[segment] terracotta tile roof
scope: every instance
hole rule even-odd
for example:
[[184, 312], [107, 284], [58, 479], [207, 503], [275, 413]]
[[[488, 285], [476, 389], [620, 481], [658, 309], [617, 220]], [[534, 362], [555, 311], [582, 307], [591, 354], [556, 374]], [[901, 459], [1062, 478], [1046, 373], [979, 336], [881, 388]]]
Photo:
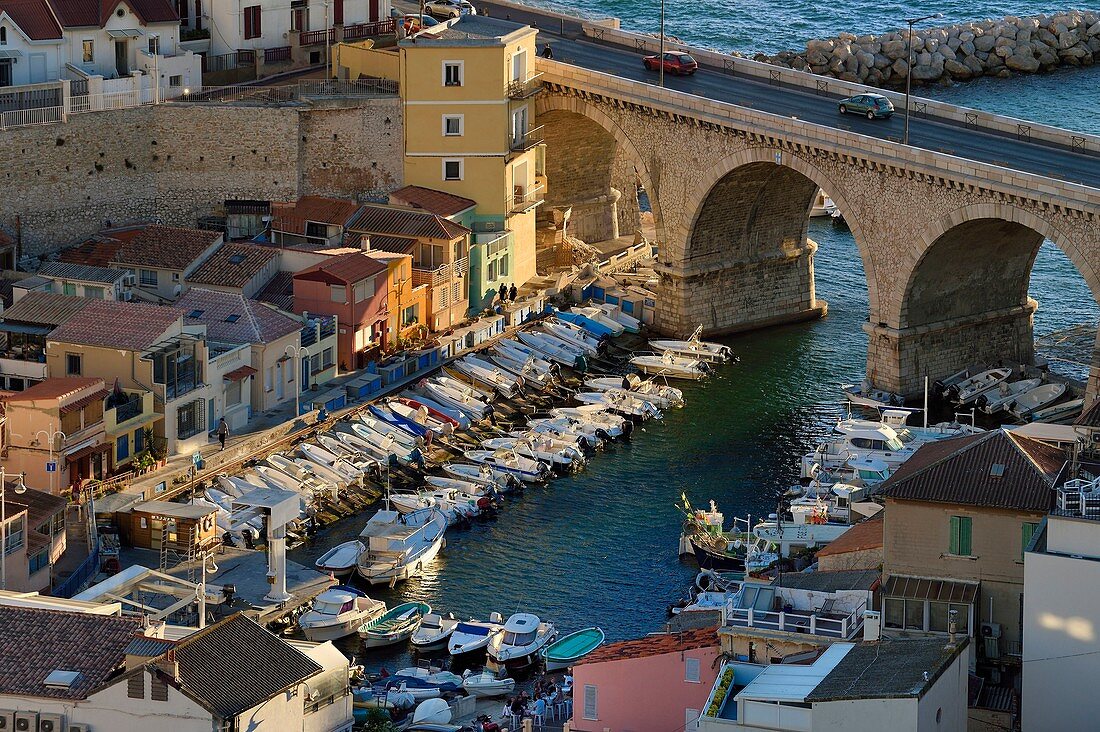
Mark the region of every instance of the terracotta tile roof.
[[393, 236], [381, 235], [376, 234], [368, 236], [369, 246], [369, 251], [378, 251], [402, 254], [412, 254], [417, 243], [417, 239]]
[[410, 208], [378, 205], [365, 205], [359, 213], [348, 225], [349, 230], [370, 234], [381, 234], [417, 238], [454, 239], [469, 234], [470, 230], [463, 226], [438, 215]]
[[288, 312], [293, 312], [294, 308], [293, 285], [293, 272], [280, 271], [256, 294], [255, 299], [259, 301], [268, 303]]
[[0, 0], [0, 14], [6, 13], [25, 34], [33, 40], [49, 40], [62, 38], [62, 30], [56, 18], [45, 0]]
[[838, 538], [818, 550], [816, 557], [831, 556], [847, 553], [883, 547], [883, 530], [884, 522], [882, 517], [876, 517], [857, 524], [846, 531]]
[[279, 250], [269, 247], [235, 243], [230, 243], [222, 247], [205, 261], [200, 267], [187, 277], [187, 281], [193, 284], [208, 285], [236, 288], [244, 287], [266, 267], [279, 256]]
[[205, 324], [209, 340], [239, 344], [260, 344], [269, 343], [301, 329], [301, 322], [285, 314], [256, 301], [245, 298], [240, 294], [193, 288], [176, 302], [176, 307], [184, 312], [187, 322]]
[[237, 613], [182, 640], [173, 651], [179, 670], [179, 684], [184, 692], [222, 719], [229, 719], [259, 704], [321, 672], [323, 668], [300, 651], [275, 636], [241, 613]]
[[126, 273], [123, 269], [58, 261], [45, 263], [39, 270], [38, 274], [43, 277], [72, 280], [97, 283], [106, 285], [113, 284], [125, 276]]
[[15, 322], [49, 326], [57, 326], [63, 324], [93, 301], [85, 298], [48, 293], [32, 292], [27, 294], [0, 315], [5, 322]]
[[108, 267], [114, 260], [115, 256], [124, 243], [121, 239], [108, 236], [96, 236], [81, 244], [61, 251], [58, 256], [58, 262], [70, 263], [101, 267]]
[[89, 300], [87, 305], [78, 313], [48, 335], [47, 340], [136, 351], [143, 351], [158, 342], [170, 327], [186, 313], [178, 308], [158, 306], [149, 304], [99, 300]]
[[[4, 606], [0, 606], [0, 694], [69, 699], [83, 699], [91, 691], [124, 669], [125, 650], [135, 632], [140, 629], [140, 623], [132, 618]], [[64, 688], [47, 687], [44, 680], [54, 670], [78, 671], [80, 675], [71, 686]]]
[[179, 14], [168, 0], [51, 0], [52, 6], [63, 26], [68, 27], [103, 27], [110, 18], [116, 7], [123, 5], [129, 6], [143, 23], [179, 21]]
[[334, 256], [325, 261], [318, 263], [295, 274], [293, 279], [298, 279], [336, 283], [342, 282], [349, 283], [354, 283], [387, 270], [387, 266], [360, 251]]
[[654, 656], [683, 651], [718, 646], [719, 642], [716, 625], [704, 628], [698, 628], [678, 633], [665, 633], [655, 634], [636, 639], [607, 644], [598, 648], [577, 663], [588, 664]]
[[138, 267], [144, 266], [170, 270], [183, 270], [194, 262], [208, 249], [221, 239], [221, 232], [164, 226], [155, 223], [140, 228], [117, 252], [114, 258], [116, 262]]
[[240, 381], [247, 377], [258, 373], [257, 369], [251, 366], [242, 366], [223, 374], [223, 380], [231, 382]]
[[77, 411], [97, 401], [102, 402], [112, 393], [106, 389], [101, 389], [93, 393], [80, 398], [73, 402], [67, 403], [60, 407], [59, 414], [63, 415]]
[[306, 222], [312, 222], [343, 226], [359, 211], [360, 204], [350, 200], [318, 196], [304, 196], [292, 203], [276, 203], [272, 205], [272, 229], [277, 231], [302, 235], [306, 234]]
[[408, 185], [389, 194], [389, 202], [393, 204], [418, 208], [440, 216], [447, 217], [455, 215], [475, 206], [476, 202], [470, 199], [433, 189], [412, 185]]
[[1092, 400], [1092, 402], [1073, 423], [1076, 426], [1095, 428], [1100, 427], [1100, 398]]
[[25, 390], [5, 399], [6, 402], [27, 402], [36, 400], [59, 399], [92, 387], [100, 387], [95, 391], [103, 391], [104, 382], [102, 378], [88, 377], [56, 377], [47, 379], [32, 386]]
[[1053, 487], [1066, 461], [1065, 455], [1059, 448], [1001, 429], [925, 444], [883, 484], [881, 494], [889, 498], [1043, 512], [1050, 509], [1053, 497]]

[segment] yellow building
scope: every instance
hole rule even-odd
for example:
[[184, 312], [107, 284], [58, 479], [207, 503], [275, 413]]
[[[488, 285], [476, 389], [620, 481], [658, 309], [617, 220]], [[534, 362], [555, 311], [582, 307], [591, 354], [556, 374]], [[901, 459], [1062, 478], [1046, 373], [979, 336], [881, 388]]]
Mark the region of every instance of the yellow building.
[[[542, 89], [535, 67], [537, 29], [477, 14], [463, 17], [432, 27], [399, 42], [397, 67], [404, 110], [404, 183], [465, 197], [476, 202], [475, 214], [461, 221], [472, 228], [468, 290], [470, 309], [475, 312], [491, 304], [501, 284], [519, 286], [535, 275], [535, 215], [545, 190], [544, 152], [539, 126], [534, 125], [534, 96]], [[394, 68], [392, 52], [343, 45], [337, 52], [342, 76], [354, 79], [363, 76], [391, 77]]]
[[[413, 258], [411, 254], [379, 249], [373, 249], [366, 252], [369, 256], [386, 264], [388, 269], [388, 305], [389, 319], [387, 331], [388, 347], [399, 347], [403, 341], [423, 336], [428, 330], [428, 301], [429, 287], [424, 283], [416, 284], [413, 279]], [[395, 237], [389, 237], [395, 242], [403, 241]]]

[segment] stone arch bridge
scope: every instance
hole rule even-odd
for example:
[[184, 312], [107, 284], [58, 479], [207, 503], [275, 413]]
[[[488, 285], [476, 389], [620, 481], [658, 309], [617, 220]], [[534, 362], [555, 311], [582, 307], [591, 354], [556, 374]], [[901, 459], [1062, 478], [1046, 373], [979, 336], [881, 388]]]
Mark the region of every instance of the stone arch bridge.
[[[546, 90], [537, 99], [537, 119], [547, 143], [547, 205], [573, 205], [571, 225], [579, 238], [604, 238], [633, 231], [638, 219], [637, 181], [649, 193], [660, 251], [657, 327], [665, 332], [685, 335], [701, 323], [708, 334], [728, 333], [819, 316], [823, 305], [814, 297], [814, 244], [807, 237], [808, 216], [819, 187], [830, 195], [852, 229], [866, 275], [870, 302], [867, 374], [878, 387], [910, 394], [920, 391], [925, 376], [936, 379], [975, 362], [1030, 361], [1033, 356], [1032, 316], [1037, 304], [1027, 296], [1031, 266], [1044, 238], [1055, 242], [1077, 266], [1095, 297], [1100, 297], [1100, 184], [1087, 185], [854, 133], [605, 74], [560, 62], [539, 60]], [[1049, 148], [1095, 165], [1098, 138], [1074, 137], [1072, 144]], [[1026, 142], [1020, 155], [1035, 153], [1036, 142]]]

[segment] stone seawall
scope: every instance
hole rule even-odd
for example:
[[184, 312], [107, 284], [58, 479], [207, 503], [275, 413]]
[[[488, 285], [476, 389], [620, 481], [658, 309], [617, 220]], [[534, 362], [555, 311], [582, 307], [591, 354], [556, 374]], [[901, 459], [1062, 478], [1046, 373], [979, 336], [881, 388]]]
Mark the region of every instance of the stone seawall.
[[71, 116], [67, 123], [9, 130], [0, 136], [0, 230], [22, 241], [22, 254], [39, 255], [79, 241], [105, 226], [152, 221], [193, 227], [199, 217], [215, 213], [227, 198], [286, 200], [309, 193], [375, 199], [400, 186], [403, 175], [401, 102], [395, 97], [310, 105], [198, 105], [168, 104]]
[[[985, 20], [940, 27], [914, 29], [912, 45], [913, 64], [912, 78], [915, 83], [962, 81], [984, 76], [1002, 77], [1049, 71], [1063, 67], [1088, 66], [1100, 61], [1100, 12], [1075, 10], [1052, 15]], [[878, 35], [856, 35], [845, 32], [833, 38], [809, 41], [803, 51], [784, 51], [775, 55], [757, 54], [754, 59], [772, 64], [855, 82], [884, 87], [903, 87], [908, 69], [907, 29]]]

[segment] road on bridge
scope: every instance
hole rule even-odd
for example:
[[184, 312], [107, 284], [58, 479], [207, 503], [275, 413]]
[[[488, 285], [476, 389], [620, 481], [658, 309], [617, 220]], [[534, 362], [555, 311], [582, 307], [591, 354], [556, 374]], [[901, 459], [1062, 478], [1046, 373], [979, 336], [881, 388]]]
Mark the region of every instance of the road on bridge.
[[[971, 160], [1073, 182], [1100, 189], [1100, 155], [1072, 150], [1042, 142], [1021, 140], [1014, 136], [969, 128], [957, 122], [942, 119], [913, 117], [910, 122], [910, 145]], [[837, 109], [837, 97], [819, 96], [797, 88], [774, 86], [759, 79], [704, 67], [691, 77], [664, 76], [666, 88], [833, 128], [838, 128], [882, 139], [902, 140], [904, 117], [900, 113], [887, 120], [870, 120], [852, 115], [841, 116]], [[581, 20], [568, 18], [548, 23], [545, 13], [518, 10], [485, 0], [475, 4], [492, 17], [505, 18], [539, 27], [539, 51], [548, 40], [553, 50], [555, 60], [632, 80], [657, 85], [657, 73], [644, 70], [639, 52], [579, 37], [582, 31]]]

